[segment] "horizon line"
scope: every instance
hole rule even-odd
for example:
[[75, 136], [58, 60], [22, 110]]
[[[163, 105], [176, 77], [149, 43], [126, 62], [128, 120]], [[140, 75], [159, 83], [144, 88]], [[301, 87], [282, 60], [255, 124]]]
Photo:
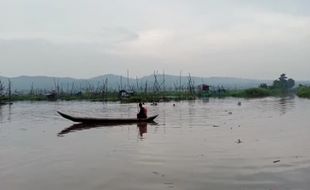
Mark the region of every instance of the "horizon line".
[[[78, 80], [89, 80], [94, 78], [101, 77], [108, 75], [112, 75], [125, 78], [133, 79], [133, 80], [137, 78], [140, 79], [145, 77], [154, 75], [154, 74], [144, 75], [140, 77], [136, 76], [137, 77], [126, 76], [119, 74], [107, 73], [109, 74], [104, 74], [91, 77], [78, 77], [64, 76], [60, 76], [42, 75], [24, 75], [12, 76], [8, 76], [0, 75], [0, 77], [11, 79], [13, 78], [28, 77], [38, 77], [57, 78], [68, 78]], [[227, 78], [238, 79], [249, 80], [268, 81], [272, 81], [277, 79], [278, 78], [270, 79], [266, 79], [248, 78], [239, 77], [225, 76], [201, 76], [191, 75], [191, 77], [200, 78]], [[171, 74], [162, 73], [158, 73], [155, 75], [160, 76], [164, 75], [166, 76], [170, 76], [181, 77], [179, 76], [181, 75]], [[296, 81], [310, 81], [310, 79], [293, 79]], [[188, 75], [186, 74], [184, 74], [180, 76], [182, 77], [188, 77]]]

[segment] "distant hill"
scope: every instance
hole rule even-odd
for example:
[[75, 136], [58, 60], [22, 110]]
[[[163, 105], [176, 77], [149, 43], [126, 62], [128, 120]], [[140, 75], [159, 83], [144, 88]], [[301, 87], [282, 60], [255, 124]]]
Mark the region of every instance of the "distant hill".
[[[0, 80], [7, 86], [8, 80], [9, 79], [11, 80], [12, 88], [13, 90], [22, 91], [28, 91], [31, 89], [40, 89], [51, 90], [56, 89], [56, 85], [66, 91], [74, 89], [76, 91], [81, 89], [90, 88], [99, 88], [106, 84], [109, 90], [114, 90], [136, 88], [144, 89], [147, 85], [147, 88], [152, 89], [156, 85], [167, 90], [172, 89], [181, 88], [179, 87], [186, 88], [190, 79], [191, 83], [197, 86], [201, 84], [207, 84], [211, 86], [221, 86], [225, 88], [232, 89], [242, 89], [246, 88], [255, 87], [262, 83], [272, 84], [272, 80], [262, 80], [248, 79], [225, 77], [196, 77], [168, 75], [156, 75], [157, 83], [153, 74], [139, 78], [129, 78], [118, 75], [108, 74], [106, 75], [98, 76], [93, 78], [85, 79], [79, 79], [64, 77], [33, 76], [26, 76], [14, 77], [10, 78], [0, 76]], [[310, 84], [310, 81], [300, 81], [299, 83], [306, 84]]]

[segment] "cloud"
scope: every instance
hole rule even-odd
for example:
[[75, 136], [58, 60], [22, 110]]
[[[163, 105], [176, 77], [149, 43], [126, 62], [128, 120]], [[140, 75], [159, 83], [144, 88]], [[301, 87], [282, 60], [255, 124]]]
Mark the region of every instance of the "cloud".
[[[1, 4], [0, 11], [0, 47], [1, 51], [0, 58], [3, 72], [24, 74], [31, 73], [66, 74], [63, 70], [68, 69], [67, 75], [87, 75], [91, 76], [99, 74], [99, 68], [108, 73], [119, 73], [129, 69], [140, 74], [148, 74], [155, 70], [163, 70], [170, 71], [176, 74], [181, 70], [198, 75], [220, 75], [233, 76], [245, 75], [256, 78], [271, 78], [281, 70], [288, 70], [303, 78], [308, 76], [304, 71], [308, 69], [310, 32], [310, 15], [304, 8], [308, 3], [304, 1], [293, 1], [285, 0], [280, 4], [268, 1], [203, 1], [158, 1], [152, 2], [140, 0], [126, 1], [99, 1], [95, 0], [87, 2], [81, 1], [37, 1], [31, 0], [27, 3], [11, 0]], [[69, 73], [70, 68], [74, 68], [74, 73]], [[20, 67], [19, 71], [13, 70]], [[52, 68], [46, 71], [46, 67]]]
[[309, 37], [310, 27], [310, 21], [309, 17], [295, 16], [284, 14], [264, 12], [244, 12], [238, 14], [238, 17], [247, 18], [246, 22], [236, 22], [233, 26], [220, 28], [213, 30], [207, 28], [203, 30], [194, 26], [184, 29], [180, 26], [174, 26], [174, 28], [155, 28], [139, 32], [138, 37], [129, 42], [125, 41], [117, 46], [115, 46], [115, 53], [120, 54], [138, 56], [144, 56], [148, 55], [153, 57], [155, 56], [160, 57], [164, 56], [176, 58], [181, 56], [193, 56], [200, 55], [203, 53], [217, 53], [222, 51], [246, 49], [260, 47], [264, 50], [264, 46], [283, 46], [284, 43], [289, 46], [301, 42]]

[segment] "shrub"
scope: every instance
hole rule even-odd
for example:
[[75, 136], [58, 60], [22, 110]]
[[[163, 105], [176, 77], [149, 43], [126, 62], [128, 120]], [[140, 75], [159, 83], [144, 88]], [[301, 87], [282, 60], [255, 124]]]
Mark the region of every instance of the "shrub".
[[310, 98], [310, 87], [302, 86], [300, 87], [299, 87], [297, 91], [297, 95], [300, 97]]

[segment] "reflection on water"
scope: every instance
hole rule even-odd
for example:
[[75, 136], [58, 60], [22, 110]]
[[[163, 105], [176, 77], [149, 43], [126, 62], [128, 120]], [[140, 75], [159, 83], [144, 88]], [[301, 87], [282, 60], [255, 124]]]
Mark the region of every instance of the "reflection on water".
[[160, 103], [156, 106], [147, 105], [149, 115], [159, 114], [156, 125], [143, 123], [118, 125], [95, 125], [75, 124], [59, 116], [56, 112], [58, 110], [82, 116], [103, 117], [119, 117], [126, 118], [135, 117], [137, 110], [137, 104], [129, 104], [90, 102], [16, 102], [11, 106], [5, 105], [0, 107], [0, 189], [19, 190], [52, 190], [56, 189], [77, 190], [89, 189], [94, 190], [108, 189], [127, 190], [153, 189], [158, 190], [166, 189], [195, 190], [201, 189], [224, 190], [238, 190], [289, 189], [308, 190], [310, 185], [310, 164], [309, 129], [310, 100], [291, 97], [273, 98], [269, 97], [261, 99], [239, 99], [230, 98]]
[[279, 107], [281, 114], [284, 114], [288, 111], [294, 108], [295, 104], [294, 99], [295, 96], [287, 96], [285, 97], [281, 97], [279, 100]]
[[10, 104], [12, 103], [8, 104], [8, 121], [11, 121], [12, 109], [12, 104]]
[[3, 110], [2, 112], [2, 106], [4, 105], [0, 104], [0, 124], [2, 122], [3, 118], [3, 112], [2, 114]]
[[[59, 137], [63, 137], [66, 134], [79, 131], [95, 128], [106, 127], [112, 127], [126, 125], [128, 126], [128, 124], [91, 124], [77, 123], [79, 124], [74, 124], [69, 127], [66, 128], [60, 131], [58, 134]], [[148, 123], [146, 122], [139, 122], [136, 124], [139, 131], [139, 137], [142, 138], [143, 138], [143, 134], [147, 133], [147, 127]], [[149, 124], [154, 126], [158, 124], [155, 122], [152, 122]], [[133, 125], [135, 124], [131, 124], [129, 125]]]
[[91, 124], [77, 123], [79, 124], [74, 124], [69, 127], [68, 127], [64, 129], [58, 133], [58, 136], [62, 136], [61, 137], [65, 134], [67, 134], [73, 132], [84, 130], [91, 129], [91, 128], [106, 127], [111, 127], [116, 126], [118, 125], [109, 124], [111, 125], [95, 124]]
[[137, 126], [139, 130], [139, 135], [142, 140], [143, 138], [143, 134], [147, 133], [147, 122], [139, 122], [141, 123], [137, 123]]
[[2, 104], [0, 102], [0, 123], [3, 122], [4, 122], [4, 120], [10, 121], [11, 119], [12, 112], [12, 108], [13, 104], [12, 103]]
[[253, 104], [251, 108], [248, 109], [253, 109], [255, 112], [257, 109], [262, 110], [265, 112], [277, 112], [281, 115], [283, 115], [290, 111], [294, 109], [296, 104], [295, 96], [285, 96], [285, 97], [267, 98], [263, 99], [259, 99], [251, 100], [256, 103], [254, 104]]

